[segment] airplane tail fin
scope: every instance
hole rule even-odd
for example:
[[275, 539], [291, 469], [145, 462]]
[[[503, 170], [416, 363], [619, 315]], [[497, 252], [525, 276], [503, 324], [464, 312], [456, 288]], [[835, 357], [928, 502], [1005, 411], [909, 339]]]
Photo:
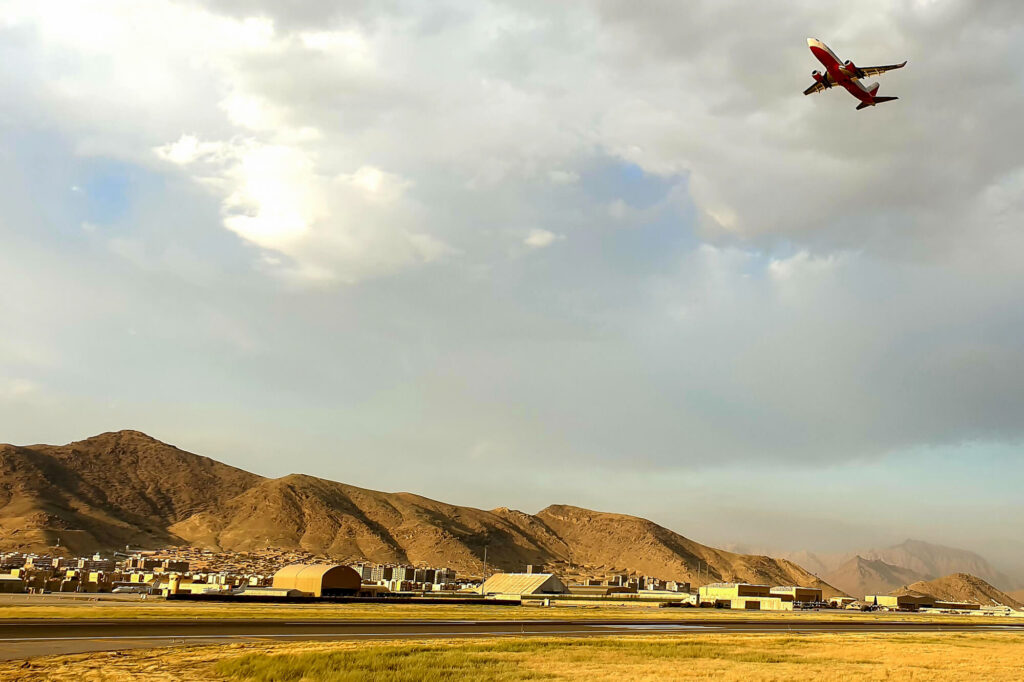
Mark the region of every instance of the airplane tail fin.
[[880, 86], [880, 84], [879, 83], [875, 83], [868, 88], [868, 92], [873, 96], [876, 94]]

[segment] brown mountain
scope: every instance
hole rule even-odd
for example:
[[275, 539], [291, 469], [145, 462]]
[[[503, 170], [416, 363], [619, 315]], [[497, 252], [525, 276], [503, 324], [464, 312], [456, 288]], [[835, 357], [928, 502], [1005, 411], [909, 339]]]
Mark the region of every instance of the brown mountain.
[[489, 566], [507, 570], [519, 570], [526, 564], [546, 564], [566, 574], [630, 572], [700, 584], [707, 581], [732, 580], [821, 586], [829, 595], [837, 592], [792, 562], [729, 552], [704, 546], [645, 519], [557, 505], [532, 515], [502, 507], [489, 511], [447, 504], [409, 493], [383, 493], [304, 475], [267, 479], [169, 446], [136, 431], [105, 434], [65, 446], [0, 446], [0, 549], [47, 550], [57, 541], [75, 553], [133, 545], [155, 546], [182, 544], [241, 551], [269, 547], [306, 550], [341, 560], [390, 561], [451, 566], [463, 572], [480, 571], [485, 546]]
[[889, 564], [879, 559], [866, 559], [860, 556], [855, 556], [848, 561], [824, 576], [825, 581], [849, 594], [858, 598], [874, 594], [886, 594], [899, 587], [922, 580], [923, 576], [909, 569]]
[[101, 435], [62, 446], [37, 445], [22, 447], [0, 444], [0, 548], [34, 550], [49, 548], [58, 543], [75, 553], [130, 544], [159, 545], [175, 541], [167, 527], [201, 510], [227, 501], [255, 484], [260, 477], [204, 457], [188, 453], [132, 430]]
[[[569, 560], [576, 564], [614, 568], [625, 567], [653, 576], [684, 579], [694, 584], [718, 581], [760, 582], [775, 585], [797, 584], [822, 587], [829, 596], [839, 593], [832, 586], [824, 583], [796, 564], [763, 556], [737, 554], [705, 546], [645, 519], [626, 515], [597, 512], [565, 505], [553, 505], [544, 509], [534, 517], [565, 542], [569, 549]], [[697, 567], [709, 567], [710, 574], [703, 578], [697, 575]]]
[[929, 581], [920, 581], [895, 591], [891, 594], [901, 594], [910, 593], [923, 594], [939, 600], [961, 602], [971, 602], [983, 605], [998, 605], [1009, 606], [1015, 609], [1024, 609], [1024, 604], [1013, 597], [997, 589], [987, 582], [973, 575], [962, 573], [957, 573]]

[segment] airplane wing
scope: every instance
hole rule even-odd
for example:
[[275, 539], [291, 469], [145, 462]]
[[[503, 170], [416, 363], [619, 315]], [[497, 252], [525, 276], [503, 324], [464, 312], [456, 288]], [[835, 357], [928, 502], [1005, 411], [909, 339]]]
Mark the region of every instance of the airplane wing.
[[879, 66], [861, 67], [861, 70], [864, 74], [865, 78], [879, 75], [888, 71], [903, 68], [909, 62], [905, 61], [899, 64]]
[[808, 95], [820, 92], [833, 86], [836, 82], [830, 74], [825, 74], [824, 78], [827, 80], [827, 86], [825, 83], [817, 81], [805, 90], [803, 94]]
[[823, 91], [825, 87], [821, 82], [815, 82], [803, 92], [804, 96], [808, 95]]

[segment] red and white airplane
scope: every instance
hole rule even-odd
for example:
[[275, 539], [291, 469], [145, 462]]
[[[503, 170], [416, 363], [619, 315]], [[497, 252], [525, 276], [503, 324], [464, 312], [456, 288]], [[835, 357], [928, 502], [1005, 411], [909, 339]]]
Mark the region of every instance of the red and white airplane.
[[888, 71], [905, 67], [907, 62], [891, 65], [867, 67], [858, 67], [851, 61], [841, 61], [831, 49], [818, 39], [808, 37], [807, 42], [812, 53], [823, 65], [825, 69], [824, 74], [816, 70], [812, 72], [815, 83], [804, 91], [804, 95], [821, 92], [838, 84], [844, 88], [861, 102], [857, 107], [857, 110], [898, 99], [898, 97], [876, 97], [880, 85], [876, 83], [866, 86], [862, 83], [861, 79], [882, 74]]

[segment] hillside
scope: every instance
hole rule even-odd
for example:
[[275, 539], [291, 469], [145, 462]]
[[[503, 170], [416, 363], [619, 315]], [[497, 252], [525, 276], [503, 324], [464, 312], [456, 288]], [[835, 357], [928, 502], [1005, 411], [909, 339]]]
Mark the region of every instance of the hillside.
[[480, 571], [485, 547], [489, 566], [505, 570], [521, 570], [525, 564], [545, 564], [565, 574], [627, 572], [698, 583], [721, 580], [741, 580], [779, 584], [821, 585], [828, 595], [837, 592], [792, 562], [725, 551], [704, 546], [643, 518], [556, 505], [532, 515], [502, 507], [489, 511], [447, 504], [409, 493], [384, 493], [299, 474], [267, 479], [170, 446], [138, 432], [122, 430], [63, 446], [0, 446], [0, 550], [49, 551], [56, 542], [75, 554], [129, 545], [155, 547], [177, 543], [239, 551], [269, 547], [302, 549], [342, 561], [365, 560], [451, 566], [464, 573]]
[[823, 577], [825, 581], [849, 594], [858, 598], [871, 594], [886, 594], [895, 589], [922, 580], [923, 576], [909, 569], [892, 565], [878, 559], [868, 559], [856, 556]]
[[180, 450], [134, 430], [105, 434], [63, 446], [38, 445], [22, 447], [0, 444], [0, 548], [23, 550], [45, 550], [57, 543], [75, 553], [126, 545], [160, 545], [175, 541], [167, 526], [234, 497], [261, 479], [256, 475]]
[[[797, 565], [785, 560], [778, 560], [763, 556], [737, 554], [705, 546], [645, 519], [626, 515], [597, 512], [565, 505], [552, 505], [539, 512], [536, 517], [568, 545], [573, 563], [599, 567], [626, 567], [649, 575], [686, 580], [694, 584], [719, 581], [760, 582], [775, 585], [821, 586], [828, 597], [839, 592]], [[698, 565], [709, 567], [709, 575], [699, 579], [695, 570]]]
[[917, 593], [927, 595], [936, 599], [947, 601], [966, 602], [973, 602], [985, 605], [1003, 605], [1018, 609], [1024, 608], [1024, 604], [978, 577], [962, 573], [957, 573], [933, 580], [915, 582], [891, 594]]
[[240, 551], [266, 547], [300, 548], [342, 560], [368, 559], [375, 562], [403, 562], [453, 566], [462, 570], [481, 570], [484, 545], [488, 546], [488, 561], [492, 566], [519, 567], [528, 563], [543, 563], [566, 554], [564, 542], [525, 523], [518, 525], [493, 512], [445, 504], [407, 493], [383, 493], [304, 475], [290, 475], [279, 479], [265, 480], [214, 510], [201, 513], [171, 527], [171, 532], [191, 544]]

